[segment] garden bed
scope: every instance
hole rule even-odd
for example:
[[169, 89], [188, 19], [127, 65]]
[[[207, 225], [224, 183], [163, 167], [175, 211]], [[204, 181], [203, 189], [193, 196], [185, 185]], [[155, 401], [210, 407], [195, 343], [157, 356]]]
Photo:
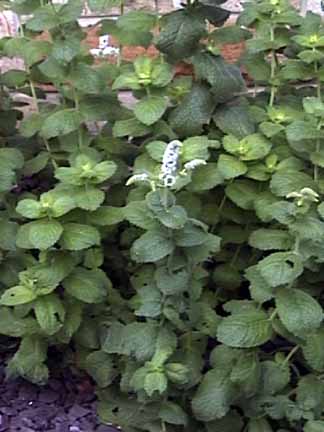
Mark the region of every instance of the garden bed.
[[82, 381], [68, 370], [62, 371], [50, 378], [47, 386], [37, 386], [20, 378], [18, 379], [5, 380], [5, 374], [6, 358], [2, 357], [0, 361], [0, 432], [92, 432], [117, 432], [116, 428], [99, 424], [96, 414], [96, 398], [93, 386], [87, 379]]

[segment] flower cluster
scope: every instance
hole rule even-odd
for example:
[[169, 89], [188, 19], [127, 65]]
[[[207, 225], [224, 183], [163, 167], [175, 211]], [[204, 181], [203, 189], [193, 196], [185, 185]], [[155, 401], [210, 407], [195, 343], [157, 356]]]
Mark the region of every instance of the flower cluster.
[[297, 206], [301, 206], [306, 202], [318, 202], [319, 200], [319, 194], [310, 188], [305, 188], [301, 189], [298, 193], [298, 191], [292, 192], [287, 195], [287, 198], [295, 198]]
[[177, 177], [177, 172], [179, 165], [179, 161], [180, 151], [182, 144], [179, 140], [174, 140], [168, 144], [164, 153], [162, 163], [160, 175], [160, 179], [162, 180], [165, 187], [171, 187], [175, 184]]
[[150, 181], [150, 177], [149, 174], [145, 173], [139, 173], [141, 174], [136, 174], [129, 178], [127, 182], [126, 181], [126, 186], [128, 186], [135, 183], [140, 182], [148, 182]]

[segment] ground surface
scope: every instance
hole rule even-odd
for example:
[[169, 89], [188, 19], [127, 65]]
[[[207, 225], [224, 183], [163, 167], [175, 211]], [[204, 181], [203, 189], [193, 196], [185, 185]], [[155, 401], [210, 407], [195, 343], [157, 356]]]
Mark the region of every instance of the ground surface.
[[40, 388], [21, 379], [6, 381], [4, 370], [5, 366], [3, 361], [0, 365], [0, 432], [119, 432], [115, 428], [99, 424], [96, 418], [95, 407], [95, 397], [93, 388], [89, 382], [80, 380], [67, 371], [62, 373], [57, 377], [50, 378], [48, 385]]

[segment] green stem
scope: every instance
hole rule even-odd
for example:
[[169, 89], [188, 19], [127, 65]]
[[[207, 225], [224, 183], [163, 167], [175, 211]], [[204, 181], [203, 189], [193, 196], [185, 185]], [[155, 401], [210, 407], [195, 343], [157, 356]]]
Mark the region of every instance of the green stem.
[[[73, 96], [75, 108], [76, 111], [79, 111], [80, 106], [79, 105], [79, 98], [76, 90], [75, 87], [72, 87]], [[83, 143], [82, 132], [81, 127], [79, 127], [78, 132], [78, 140], [79, 150], [81, 151], [83, 147]]]
[[236, 250], [230, 263], [230, 266], [233, 267], [234, 267], [235, 264], [239, 256], [242, 246], [243, 245], [239, 245], [236, 249]]
[[[119, 52], [117, 58], [117, 66], [120, 67], [122, 62], [122, 55], [123, 45], [120, 43], [119, 42], [118, 49], [119, 47]], [[121, 0], [120, 7], [120, 16], [123, 16], [125, 11], [124, 4], [124, 0]]]
[[[313, 174], [314, 180], [317, 184], [319, 180], [319, 166], [316, 164], [314, 164], [314, 170]], [[315, 151], [317, 154], [320, 150], [320, 145], [321, 143], [319, 137], [317, 140], [316, 138], [316, 144]], [[316, 129], [319, 131], [321, 128], [321, 121], [319, 121], [319, 122]]]
[[[222, 212], [223, 209], [226, 202], [227, 197], [226, 197], [225, 193], [220, 203], [218, 210], [218, 218], [220, 219]], [[215, 221], [217, 222], [213, 224], [210, 231], [212, 233], [214, 232], [218, 221]]]
[[[318, 75], [318, 63], [316, 60], [314, 63], [314, 73], [316, 77], [317, 89], [317, 96], [321, 101], [321, 82]], [[313, 48], [313, 51], [315, 51], [315, 48]]]
[[[40, 112], [39, 107], [38, 100], [34, 84], [32, 80], [30, 78], [29, 80], [29, 84], [35, 108], [38, 113]], [[42, 138], [44, 145], [46, 149], [50, 156], [51, 162], [52, 164], [54, 169], [57, 169], [58, 166], [54, 158], [53, 158], [50, 146], [48, 140], [44, 138]], [[28, 66], [25, 68], [27, 69], [27, 73], [30, 74], [30, 70]]]
[[278, 312], [276, 308], [272, 313], [269, 318], [270, 321], [273, 321], [274, 319], [278, 314]]
[[300, 346], [298, 345], [294, 347], [290, 352], [285, 359], [282, 364], [282, 366], [286, 365], [298, 350], [299, 350]]
[[[271, 49], [271, 62], [270, 66], [271, 70], [270, 73], [271, 89], [270, 94], [269, 107], [272, 107], [274, 103], [275, 98], [276, 88], [273, 84], [273, 81], [275, 77], [276, 71], [277, 62], [276, 61], [276, 54], [274, 49]], [[275, 27], [271, 25], [270, 30], [270, 40], [273, 44], [275, 40]]]
[[292, 251], [296, 254], [299, 254], [300, 241], [300, 237], [298, 235], [295, 240], [294, 251]]
[[[35, 88], [33, 81], [29, 78], [29, 85], [31, 92], [35, 109], [39, 114], [39, 107], [38, 100]], [[51, 162], [53, 166], [55, 170], [58, 166], [54, 158], [53, 158], [50, 146], [48, 142], [45, 138], [42, 138], [45, 147], [50, 156]], [[19, 28], [20, 36], [24, 38], [24, 30], [22, 25], [20, 24]], [[26, 67], [26, 71], [29, 76], [31, 71], [27, 63]]]

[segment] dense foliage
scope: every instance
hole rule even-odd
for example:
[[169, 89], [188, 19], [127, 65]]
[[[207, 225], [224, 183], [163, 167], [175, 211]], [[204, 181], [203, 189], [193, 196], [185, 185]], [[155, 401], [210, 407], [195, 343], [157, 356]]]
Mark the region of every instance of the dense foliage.
[[[124, 12], [118, 21], [104, 20], [98, 30], [119, 40], [121, 53], [124, 45], [149, 47], [153, 42], [159, 51], [157, 57], [140, 56], [132, 63], [123, 62], [121, 55], [114, 64], [106, 61], [95, 62], [84, 42], [85, 33], [77, 21], [83, 7], [82, 0], [70, 0], [63, 6], [40, 0], [13, 0], [9, 6], [23, 17], [19, 38], [1, 39], [1, 55], [24, 58], [25, 70], [11, 70], [1, 75], [0, 147], [1, 249], [0, 278], [1, 287], [0, 330], [5, 344], [18, 346], [8, 365], [9, 376], [20, 375], [36, 383], [45, 384], [51, 367], [57, 367], [57, 359], [92, 376], [98, 387], [100, 419], [122, 426], [124, 432], [219, 432], [323, 431], [324, 375], [323, 273], [324, 253], [324, 148], [324, 103], [320, 92], [324, 76], [324, 27], [319, 16], [309, 13], [303, 18], [284, 0], [257, 0], [246, 4], [237, 25], [221, 27], [230, 14], [221, 7], [222, 0], [194, 0], [160, 19], [143, 11]], [[247, 91], [239, 66], [226, 63], [220, 54], [222, 44], [244, 41], [247, 46], [240, 62], [255, 85], [254, 92]], [[13, 95], [18, 92], [31, 96], [34, 110], [21, 121], [21, 105]], [[122, 0], [89, 0], [92, 10], [119, 6], [124, 11]], [[128, 108], [121, 104], [117, 94], [122, 88], [132, 91], [137, 103]], [[192, 76], [175, 75], [175, 66], [183, 60], [194, 67]], [[59, 98], [46, 99], [46, 85], [54, 86]]]

